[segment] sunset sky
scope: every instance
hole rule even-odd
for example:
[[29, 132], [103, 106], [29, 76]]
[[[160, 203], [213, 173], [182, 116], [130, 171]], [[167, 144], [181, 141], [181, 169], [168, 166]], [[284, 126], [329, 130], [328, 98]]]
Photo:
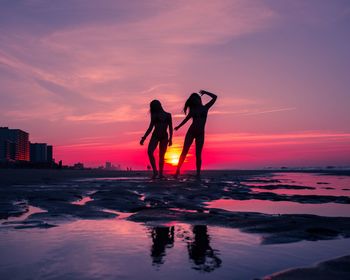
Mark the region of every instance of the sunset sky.
[[[64, 165], [82, 161], [88, 166], [98, 166], [108, 161], [137, 169], [147, 167], [146, 146], [139, 146], [139, 140], [149, 125], [149, 102], [155, 98], [161, 101], [165, 109], [173, 115], [173, 121], [176, 126], [184, 116], [182, 112], [183, 104], [190, 93], [204, 89], [217, 93], [219, 97], [208, 118], [203, 158], [203, 168], [250, 168], [274, 166], [305, 166], [350, 165], [350, 1], [294, 0], [287, 1], [269, 0], [207, 0], [144, 1], [88, 0], [51, 1], [41, 0], [0, 0], [0, 125], [29, 131], [31, 142], [46, 142], [54, 145], [56, 160], [63, 160]], [[187, 125], [174, 134], [174, 148], [168, 152], [177, 154], [181, 149]], [[195, 155], [191, 154], [184, 168], [193, 168]]]

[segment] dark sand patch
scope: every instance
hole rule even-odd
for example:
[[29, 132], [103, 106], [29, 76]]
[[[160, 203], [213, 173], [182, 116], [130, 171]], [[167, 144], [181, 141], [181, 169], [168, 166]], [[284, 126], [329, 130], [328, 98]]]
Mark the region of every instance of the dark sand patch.
[[21, 229], [38, 228], [48, 228], [55, 227], [58, 225], [50, 224], [49, 223], [39, 220], [27, 220], [23, 221], [5, 222], [1, 223], [6, 226], [10, 226], [16, 229]]
[[280, 189], [288, 189], [301, 190], [305, 189], [309, 190], [313, 190], [317, 188], [313, 187], [303, 186], [296, 185], [278, 184], [276, 185], [248, 185], [248, 187], [251, 187], [257, 189], [275, 190]]
[[10, 217], [16, 217], [20, 216], [28, 211], [28, 207], [26, 203], [26, 202], [23, 201], [7, 200], [4, 198], [0, 200], [0, 219], [6, 219]]
[[296, 279], [301, 280], [333, 280], [350, 279], [350, 255], [334, 259], [319, 263], [315, 266], [306, 268], [297, 268], [284, 271], [268, 276], [264, 277], [263, 280], [292, 280]]

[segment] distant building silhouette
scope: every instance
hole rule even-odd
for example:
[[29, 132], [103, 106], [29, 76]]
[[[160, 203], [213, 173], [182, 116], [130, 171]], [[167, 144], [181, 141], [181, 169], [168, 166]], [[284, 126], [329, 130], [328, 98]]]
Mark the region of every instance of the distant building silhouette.
[[53, 146], [49, 145], [45, 143], [30, 143], [29, 138], [29, 133], [26, 132], [19, 129], [10, 129], [7, 127], [0, 127], [0, 162], [3, 166], [28, 167], [54, 167], [55, 165], [53, 157]]
[[105, 165], [105, 169], [112, 169], [112, 163], [110, 162], [106, 162]]
[[79, 162], [77, 164], [76, 162], [73, 166], [73, 169], [84, 169], [84, 164]]
[[13, 162], [20, 161], [29, 161], [30, 159], [29, 133], [26, 132], [19, 129], [10, 129], [7, 127], [0, 127], [0, 161], [6, 161], [4, 162], [15, 161]]
[[107, 161], [106, 163], [105, 161], [105, 166], [102, 166], [101, 169], [110, 170], [121, 170], [121, 167], [119, 163], [116, 167], [113, 163], [112, 165], [112, 162]]
[[47, 143], [30, 143], [30, 161], [33, 163], [52, 163], [53, 161], [53, 147], [50, 145], [45, 144]]
[[47, 145], [47, 162], [52, 163], [54, 162], [53, 153], [53, 146], [51, 145]]

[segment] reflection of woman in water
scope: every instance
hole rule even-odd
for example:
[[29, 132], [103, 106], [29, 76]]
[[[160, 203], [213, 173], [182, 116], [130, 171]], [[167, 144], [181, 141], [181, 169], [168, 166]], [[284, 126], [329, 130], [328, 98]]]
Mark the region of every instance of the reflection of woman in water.
[[[206, 121], [208, 112], [211, 107], [215, 102], [217, 98], [215, 94], [202, 90], [198, 94], [193, 92], [187, 100], [184, 107], [184, 113], [186, 114], [189, 108], [189, 112], [186, 117], [175, 129], [176, 131], [185, 124], [188, 120], [192, 118], [192, 123], [188, 130], [186, 135], [182, 152], [179, 161], [176, 172], [175, 177], [178, 177], [182, 165], [185, 159], [193, 140], [195, 140], [196, 148], [196, 161], [197, 177], [200, 177], [202, 159], [201, 158], [202, 150], [204, 142], [205, 128]], [[212, 98], [207, 104], [203, 105], [202, 103], [201, 96], [205, 94]]]
[[[171, 114], [164, 111], [161, 104], [159, 100], [153, 100], [150, 104], [150, 110], [151, 118], [149, 127], [144, 135], [141, 139], [140, 144], [143, 145], [148, 135], [153, 131], [148, 147], [148, 154], [149, 158], [153, 171], [153, 178], [157, 178], [158, 174], [154, 156], [154, 152], [159, 142], [159, 178], [163, 178], [164, 157], [167, 149], [167, 145], [172, 146], [172, 137], [173, 131]], [[169, 137], [167, 132], [169, 126]]]
[[163, 262], [163, 256], [165, 256], [165, 249], [173, 247], [174, 241], [174, 228], [173, 226], [171, 227], [156, 227], [152, 229], [151, 235], [153, 243], [151, 250], [151, 256], [153, 260], [153, 264], [162, 264]]
[[[187, 242], [188, 255], [193, 264], [192, 269], [199, 270], [205, 272], [211, 272], [220, 267], [223, 261], [219, 257], [219, 251], [212, 248], [210, 244], [210, 238], [207, 227], [206, 225], [194, 225], [192, 228], [193, 235], [189, 237], [189, 231], [185, 230], [180, 227], [180, 231], [178, 237], [182, 236], [183, 240]], [[151, 237], [152, 239], [151, 254], [153, 265], [160, 265], [164, 263], [163, 259], [166, 255], [166, 249], [172, 248], [174, 246], [175, 238], [175, 230], [174, 225], [170, 227], [157, 227], [151, 228]]]
[[206, 272], [210, 272], [221, 266], [222, 261], [216, 254], [218, 251], [211, 248], [210, 243], [210, 238], [208, 234], [206, 225], [193, 225], [193, 231], [194, 237], [192, 241], [188, 243], [187, 248], [188, 246], [188, 251], [190, 259], [194, 262], [195, 266], [193, 268], [197, 270], [205, 271]]

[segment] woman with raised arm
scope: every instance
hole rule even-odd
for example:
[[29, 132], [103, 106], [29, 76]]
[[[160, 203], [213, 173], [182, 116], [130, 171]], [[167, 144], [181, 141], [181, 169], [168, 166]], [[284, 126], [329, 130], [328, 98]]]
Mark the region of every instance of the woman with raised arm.
[[[192, 93], [185, 103], [184, 110], [185, 115], [188, 109], [190, 110], [185, 118], [175, 129], [176, 130], [183, 126], [186, 122], [192, 118], [192, 123], [188, 130], [186, 134], [183, 148], [176, 171], [175, 178], [177, 178], [180, 173], [181, 166], [184, 162], [190, 147], [194, 139], [196, 146], [196, 160], [197, 178], [200, 178], [201, 167], [202, 159], [201, 155], [204, 142], [205, 130], [205, 126], [209, 109], [213, 106], [217, 98], [218, 97], [214, 94], [204, 90], [202, 90], [198, 93]], [[203, 106], [201, 96], [205, 94], [212, 98], [207, 104], [204, 105]]]
[[[153, 170], [153, 174], [152, 178], [155, 179], [158, 175], [158, 173], [155, 161], [154, 152], [159, 142], [159, 178], [164, 178], [163, 173], [164, 162], [164, 158], [168, 145], [171, 146], [172, 144], [173, 127], [172, 126], [172, 118], [170, 113], [165, 112], [159, 100], [153, 100], [150, 104], [150, 112], [151, 118], [149, 127], [143, 137], [141, 138], [140, 145], [143, 145], [148, 135], [153, 131], [148, 147], [148, 154], [151, 165]], [[169, 137], [167, 132], [169, 127]]]

